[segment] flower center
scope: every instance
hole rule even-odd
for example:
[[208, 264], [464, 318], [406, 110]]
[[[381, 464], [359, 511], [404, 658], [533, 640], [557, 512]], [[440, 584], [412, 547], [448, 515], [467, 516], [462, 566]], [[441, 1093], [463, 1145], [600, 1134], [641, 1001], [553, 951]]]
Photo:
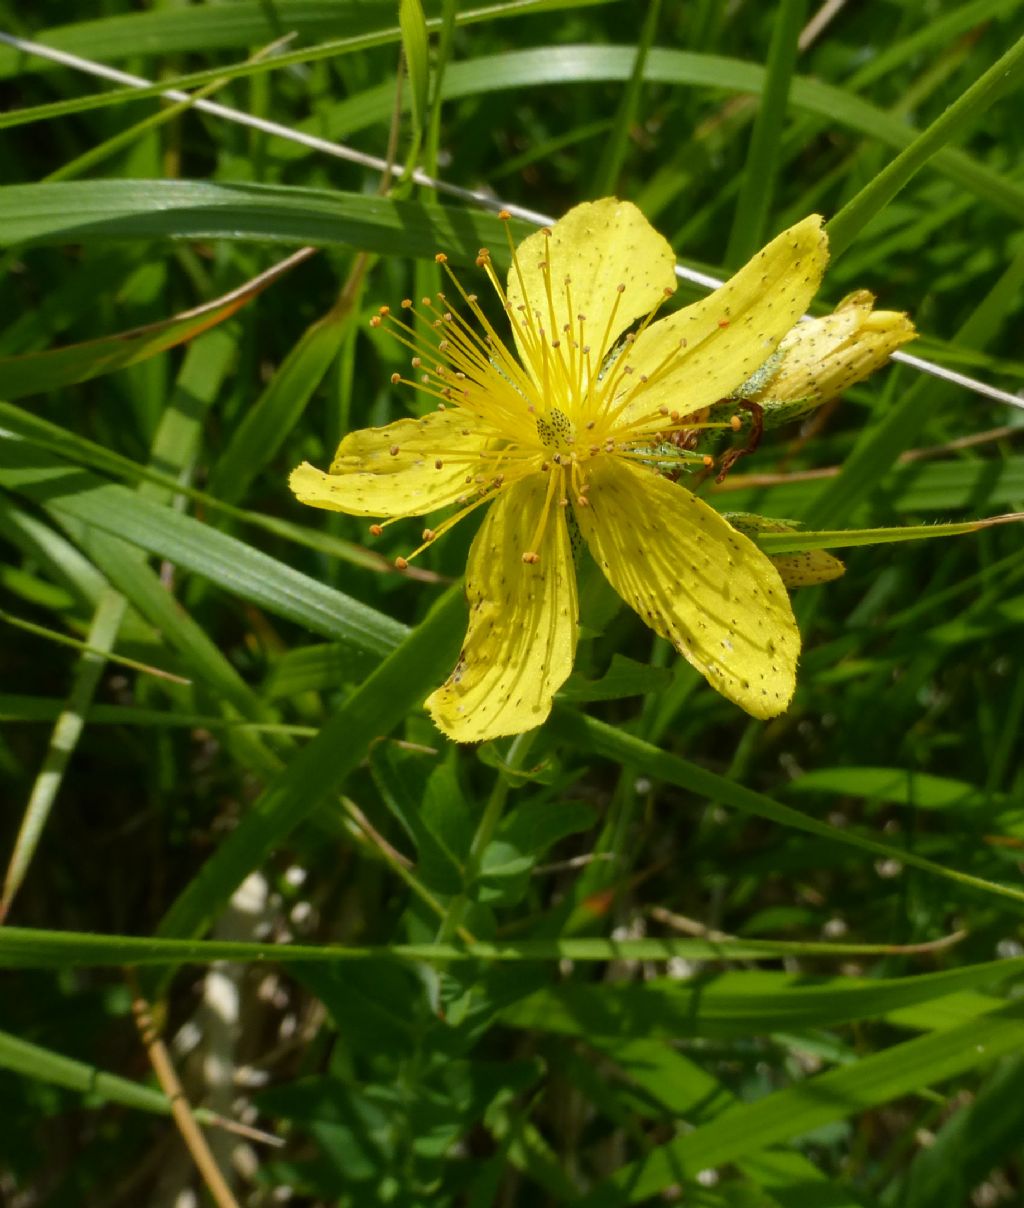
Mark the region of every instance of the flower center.
[[536, 418], [536, 428], [545, 449], [558, 453], [568, 453], [574, 448], [576, 439], [575, 426], [563, 410], [557, 407], [552, 407]]

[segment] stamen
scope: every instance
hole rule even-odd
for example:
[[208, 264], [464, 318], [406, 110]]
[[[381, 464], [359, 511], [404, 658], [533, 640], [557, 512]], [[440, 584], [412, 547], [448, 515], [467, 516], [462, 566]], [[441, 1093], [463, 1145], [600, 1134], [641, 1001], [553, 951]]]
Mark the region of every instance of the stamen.
[[[537, 550], [541, 547], [548, 516], [555, 494], [556, 485], [561, 481], [562, 475], [557, 472], [549, 474], [545, 496], [541, 512], [531, 543], [531, 551]], [[529, 551], [523, 554], [523, 561], [527, 563], [537, 563], [540, 559], [539, 553]]]

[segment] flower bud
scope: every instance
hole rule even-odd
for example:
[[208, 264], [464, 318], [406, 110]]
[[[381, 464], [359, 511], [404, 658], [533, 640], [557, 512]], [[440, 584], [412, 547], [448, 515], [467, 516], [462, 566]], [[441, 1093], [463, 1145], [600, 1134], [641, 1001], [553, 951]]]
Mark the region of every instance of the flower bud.
[[917, 330], [905, 313], [873, 310], [874, 297], [865, 289], [846, 295], [830, 315], [797, 323], [782, 340], [770, 362], [747, 384], [755, 387], [746, 397], [763, 405], [767, 413], [776, 412], [775, 423], [797, 418], [838, 395], [882, 366], [899, 346], [915, 338]]

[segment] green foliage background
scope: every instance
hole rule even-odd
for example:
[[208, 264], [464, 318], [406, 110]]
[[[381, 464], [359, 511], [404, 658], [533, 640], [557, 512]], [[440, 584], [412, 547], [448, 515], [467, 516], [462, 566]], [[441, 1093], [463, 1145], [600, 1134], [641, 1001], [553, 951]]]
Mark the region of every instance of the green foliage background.
[[[794, 598], [806, 645], [794, 707], [771, 724], [747, 720], [594, 582], [588, 583], [580, 659], [550, 722], [530, 736], [477, 749], [447, 746], [418, 706], [451, 667], [466, 620], [459, 585], [471, 524], [429, 550], [415, 578], [389, 569], [419, 532], [411, 521], [370, 545], [362, 522], [299, 508], [285, 476], [302, 457], [325, 465], [341, 432], [403, 415], [409, 400], [389, 383], [404, 354], [365, 324], [376, 305], [437, 288], [436, 249], [463, 263], [504, 237], [490, 214], [405, 179], [384, 196], [366, 169], [207, 115], [174, 109], [0, 45], [0, 590], [0, 775], [8, 912], [0, 946], [0, 1199], [15, 1206], [171, 1204], [197, 1177], [132, 1021], [124, 965], [138, 971], [193, 1105], [270, 1131], [283, 1147], [207, 1131], [240, 1205], [684, 1204], [900, 1208], [1022, 1202], [1021, 909], [1024, 560], [1014, 524], [957, 537], [848, 550], [846, 578]], [[429, 50], [414, 5], [381, 0], [240, 0], [201, 4], [0, 0], [1, 27], [159, 81], [212, 90], [218, 102], [381, 156], [389, 144], [403, 28], [409, 65], [396, 151], [447, 181], [553, 214], [610, 191], [636, 201], [687, 263], [720, 273], [812, 209], [828, 215], [836, 251], [821, 303], [861, 286], [913, 315], [924, 337], [911, 350], [1011, 391], [1020, 387], [1023, 268], [1019, 0], [873, 0], [845, 6], [799, 51], [805, 3], [494, 1], [475, 9], [432, 4]], [[805, 430], [780, 432], [710, 500], [827, 529], [925, 525], [1024, 509], [1020, 411], [894, 365]], [[304, 245], [320, 247], [239, 309], [111, 340], [215, 300]], [[248, 55], [294, 31], [277, 54], [245, 67]]]

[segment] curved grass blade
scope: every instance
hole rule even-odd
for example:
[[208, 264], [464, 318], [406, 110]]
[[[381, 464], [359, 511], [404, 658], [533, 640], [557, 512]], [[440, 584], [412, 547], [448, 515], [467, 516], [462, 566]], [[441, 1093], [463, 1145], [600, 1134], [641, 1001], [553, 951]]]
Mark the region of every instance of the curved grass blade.
[[0, 358], [0, 389], [7, 400], [43, 392], [86, 380], [135, 364], [192, 339], [229, 318], [270, 285], [313, 254], [313, 249], [302, 249], [221, 297], [166, 320], [70, 346], [17, 356]]
[[498, 256], [506, 245], [505, 225], [496, 215], [386, 197], [287, 186], [171, 180], [130, 181], [100, 180], [0, 186], [0, 247], [26, 243], [65, 243], [104, 239], [215, 238], [257, 240], [318, 246], [344, 246], [396, 256], [432, 258], [442, 249], [454, 260], [473, 265], [481, 245], [492, 246]]

